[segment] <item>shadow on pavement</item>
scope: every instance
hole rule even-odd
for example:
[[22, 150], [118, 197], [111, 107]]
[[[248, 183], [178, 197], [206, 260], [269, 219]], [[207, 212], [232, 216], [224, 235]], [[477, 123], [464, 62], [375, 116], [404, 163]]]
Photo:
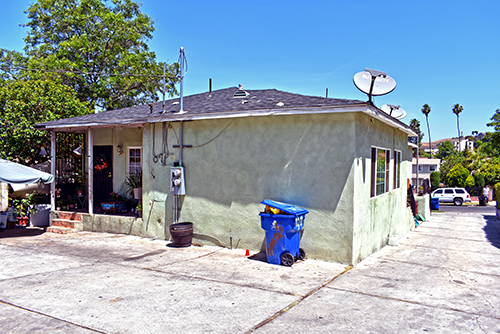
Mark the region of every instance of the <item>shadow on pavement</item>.
[[490, 242], [492, 245], [500, 249], [500, 222], [496, 217], [495, 215], [484, 215], [485, 221], [486, 219], [486, 224], [484, 228], [483, 229], [486, 235], [486, 237]]
[[44, 228], [15, 228], [13, 229], [0, 229], [0, 239], [4, 238], [21, 237], [26, 237], [37, 236], [42, 234], [46, 232]]

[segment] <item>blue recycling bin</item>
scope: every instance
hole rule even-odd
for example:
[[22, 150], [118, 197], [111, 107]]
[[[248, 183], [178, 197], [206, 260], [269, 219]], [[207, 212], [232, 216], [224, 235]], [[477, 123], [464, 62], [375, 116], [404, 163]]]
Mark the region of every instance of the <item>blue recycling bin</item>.
[[291, 266], [294, 262], [305, 258], [305, 253], [300, 247], [300, 240], [304, 225], [304, 217], [310, 211], [295, 206], [266, 199], [260, 203], [272, 208], [280, 210], [277, 214], [265, 212], [260, 213], [261, 221], [261, 227], [266, 231], [266, 253], [268, 263], [279, 265]]
[[435, 197], [431, 198], [431, 210], [439, 210], [439, 199], [440, 198]]

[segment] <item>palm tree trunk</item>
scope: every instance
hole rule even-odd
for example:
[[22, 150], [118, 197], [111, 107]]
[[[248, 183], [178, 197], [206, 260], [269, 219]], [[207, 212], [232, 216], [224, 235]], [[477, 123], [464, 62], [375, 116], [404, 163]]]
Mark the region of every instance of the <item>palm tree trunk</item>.
[[431, 140], [430, 129], [428, 120], [428, 116], [426, 114], [426, 119], [428, 131], [429, 139], [429, 152], [431, 159], [432, 157], [432, 153]]
[[458, 141], [459, 139], [458, 146], [459, 152], [461, 152], [461, 137], [459, 125], [459, 116], [457, 113], [457, 121], [458, 137]]

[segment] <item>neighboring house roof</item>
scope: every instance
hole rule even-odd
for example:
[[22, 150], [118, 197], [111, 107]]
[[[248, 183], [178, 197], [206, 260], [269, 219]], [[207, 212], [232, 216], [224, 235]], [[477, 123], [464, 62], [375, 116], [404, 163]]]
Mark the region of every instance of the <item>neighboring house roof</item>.
[[[327, 112], [364, 112], [386, 123], [398, 128], [412, 136], [416, 135], [407, 125], [398, 120], [391, 117], [369, 103], [357, 100], [339, 99], [303, 95], [281, 91], [275, 89], [253, 90], [242, 90], [236, 87], [232, 87], [224, 89], [187, 96], [183, 97], [183, 113], [180, 112], [180, 98], [165, 100], [165, 109], [162, 101], [152, 103], [152, 112], [149, 104], [76, 117], [36, 124], [35, 127], [40, 129], [62, 131], [82, 131], [89, 128], [119, 126], [136, 126], [150, 123], [201, 119], [228, 118], [254, 116], [318, 113]], [[234, 97], [236, 92], [240, 93], [241, 97]]]

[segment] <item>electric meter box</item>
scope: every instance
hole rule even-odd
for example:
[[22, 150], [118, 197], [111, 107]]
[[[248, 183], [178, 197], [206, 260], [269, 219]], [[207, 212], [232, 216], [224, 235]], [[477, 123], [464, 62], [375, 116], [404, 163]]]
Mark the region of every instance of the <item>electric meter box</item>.
[[178, 195], [185, 195], [186, 191], [185, 190], [185, 171], [184, 167], [180, 166], [176, 166], [178, 167], [171, 167], [170, 179], [171, 189], [171, 194]]

